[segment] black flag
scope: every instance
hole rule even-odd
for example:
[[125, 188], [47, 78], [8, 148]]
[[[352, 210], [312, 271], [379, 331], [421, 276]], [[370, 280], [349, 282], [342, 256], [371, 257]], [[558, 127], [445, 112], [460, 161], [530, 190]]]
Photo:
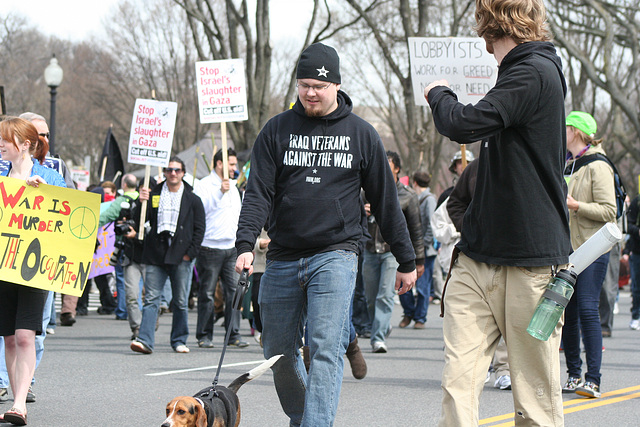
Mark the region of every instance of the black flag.
[[120, 185], [120, 180], [123, 174], [125, 173], [124, 164], [119, 147], [110, 127], [107, 134], [102, 153], [100, 165], [101, 169], [100, 178], [100, 182], [104, 182], [106, 180], [114, 182], [119, 189]]

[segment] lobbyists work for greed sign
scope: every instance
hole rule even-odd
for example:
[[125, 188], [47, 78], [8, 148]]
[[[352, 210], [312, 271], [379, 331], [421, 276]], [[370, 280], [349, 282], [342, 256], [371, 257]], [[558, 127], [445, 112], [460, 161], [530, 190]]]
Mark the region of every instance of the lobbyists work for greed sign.
[[242, 59], [226, 59], [228, 60], [206, 61], [196, 62], [196, 69], [199, 111], [201, 123], [215, 123], [220, 122], [243, 121], [248, 119], [244, 65]]
[[447, 80], [451, 88], [456, 94], [459, 101], [465, 104], [474, 104], [484, 97], [495, 84], [498, 70], [497, 63], [494, 57], [486, 51], [485, 43], [482, 38], [422, 38], [416, 37], [407, 39], [410, 56], [410, 63], [415, 105], [428, 105], [424, 96], [424, 88], [431, 82], [442, 79]]
[[129, 143], [128, 158], [129, 163], [164, 167], [168, 166], [171, 151], [177, 113], [177, 103], [173, 102], [144, 99], [137, 99], [134, 110]]
[[0, 177], [0, 277], [7, 282], [78, 296], [83, 292], [91, 266], [98, 226], [100, 198], [98, 194], [80, 191], [42, 184], [37, 188], [26, 185], [24, 181], [7, 177]]

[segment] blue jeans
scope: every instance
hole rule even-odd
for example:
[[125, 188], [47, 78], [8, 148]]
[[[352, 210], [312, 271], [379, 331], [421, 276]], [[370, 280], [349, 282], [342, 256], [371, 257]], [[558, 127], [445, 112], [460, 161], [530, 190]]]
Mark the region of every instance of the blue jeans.
[[241, 317], [239, 310], [233, 310], [233, 301], [239, 275], [235, 270], [235, 264], [237, 257], [236, 248], [224, 249], [201, 247], [196, 265], [198, 276], [200, 280], [198, 292], [198, 303], [197, 308], [198, 314], [197, 321], [196, 338], [200, 340], [205, 339], [212, 340], [214, 325], [214, 296], [217, 282], [219, 277], [224, 297], [225, 329], [232, 328], [229, 332], [229, 342], [233, 342], [240, 338], [239, 328]]
[[581, 331], [586, 354], [587, 370], [585, 374], [585, 380], [599, 385], [601, 376], [600, 371], [602, 356], [602, 332], [599, 314], [599, 305], [601, 288], [605, 277], [609, 259], [609, 252], [602, 255], [597, 259], [579, 275], [574, 288], [574, 293], [565, 311], [565, 319], [562, 334], [562, 338], [568, 373], [570, 377], [581, 377], [581, 367], [582, 363], [580, 352]]
[[170, 281], [173, 295], [170, 305], [172, 312], [172, 325], [170, 339], [171, 346], [175, 349], [179, 345], [186, 344], [189, 333], [188, 326], [188, 297], [191, 280], [192, 265], [191, 261], [183, 261], [176, 265], [146, 265], [144, 286], [145, 292], [140, 329], [138, 339], [153, 350], [155, 342], [155, 329], [162, 293], [168, 277]]
[[5, 353], [4, 338], [0, 335], [0, 388], [9, 388], [10, 384], [8, 374], [7, 367], [6, 369]]
[[632, 302], [631, 311], [632, 319], [640, 319], [640, 254], [632, 253], [629, 258], [629, 262], [631, 278], [631, 290]]
[[127, 320], [128, 314], [126, 304], [125, 290], [124, 277], [124, 271], [122, 266], [118, 263], [115, 267], [116, 288], [117, 292], [117, 304], [115, 310], [115, 315], [117, 319], [123, 320]]
[[380, 254], [370, 252], [365, 249], [363, 260], [363, 276], [369, 316], [372, 320], [371, 331], [371, 343], [378, 342], [384, 342], [387, 335], [392, 325], [390, 325], [394, 301], [393, 302], [396, 272], [398, 265], [393, 254], [389, 252]]
[[[343, 375], [344, 362], [343, 357], [349, 342], [349, 332], [350, 326], [349, 309], [351, 305], [357, 270], [357, 255], [352, 252], [338, 250], [319, 254], [295, 261], [277, 261], [269, 260], [261, 281], [259, 301], [263, 326], [263, 351], [266, 358], [279, 354], [285, 355], [273, 368], [275, 386], [283, 409], [290, 419], [290, 426], [305, 426], [312, 427], [331, 426], [336, 415]], [[308, 376], [299, 349], [302, 345], [305, 324], [307, 324], [307, 334], [311, 360]]]
[[435, 256], [430, 256], [425, 259], [424, 268], [424, 273], [418, 279], [415, 288], [418, 296], [414, 296], [413, 292], [407, 292], [399, 296], [400, 301], [404, 311], [404, 315], [417, 322], [425, 323], [427, 319], [427, 314], [433, 279], [433, 271]]

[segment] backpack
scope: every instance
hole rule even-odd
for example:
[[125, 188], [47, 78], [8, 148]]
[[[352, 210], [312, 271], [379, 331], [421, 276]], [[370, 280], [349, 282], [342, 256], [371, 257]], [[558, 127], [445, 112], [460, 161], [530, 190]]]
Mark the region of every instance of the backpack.
[[614, 185], [615, 191], [617, 212], [616, 213], [616, 219], [619, 219], [624, 213], [626, 209], [625, 205], [625, 201], [627, 194], [624, 184], [615, 166], [608, 157], [600, 153], [596, 153], [594, 154], [580, 157], [573, 163], [572, 167], [574, 173], [581, 167], [594, 161], [601, 160], [607, 162], [614, 172]]

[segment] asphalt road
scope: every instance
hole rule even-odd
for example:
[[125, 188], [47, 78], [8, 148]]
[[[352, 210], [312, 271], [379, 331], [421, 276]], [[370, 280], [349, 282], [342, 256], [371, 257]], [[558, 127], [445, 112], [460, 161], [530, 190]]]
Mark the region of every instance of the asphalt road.
[[[29, 426], [65, 427], [108, 426], [159, 426], [164, 418], [165, 405], [176, 395], [191, 395], [210, 384], [214, 377], [221, 350], [224, 331], [218, 321], [214, 339], [215, 349], [198, 349], [193, 334], [188, 343], [192, 353], [176, 354], [169, 345], [170, 313], [162, 316], [156, 338], [156, 351], [151, 355], [135, 354], [129, 348], [129, 323], [97, 314], [94, 295], [90, 315], [80, 318], [74, 327], [57, 327], [55, 335], [46, 337], [44, 357], [36, 375], [37, 380], [34, 390], [38, 401], [28, 406]], [[354, 380], [347, 364], [335, 426], [435, 426], [439, 417], [441, 396], [440, 379], [443, 363], [441, 320], [438, 306], [431, 305], [426, 330], [395, 328], [388, 339], [389, 353], [372, 355], [367, 340], [361, 341], [369, 369], [366, 379]], [[573, 395], [565, 395], [566, 426], [640, 426], [640, 332], [628, 329], [630, 301], [628, 290], [620, 295], [620, 312], [615, 319], [613, 337], [605, 339], [606, 350], [603, 356], [602, 398], [589, 400]], [[287, 426], [288, 422], [279, 405], [270, 371], [263, 376], [245, 385], [238, 392], [242, 410], [241, 426]], [[481, 400], [480, 414], [482, 426], [513, 426], [513, 410], [511, 392], [494, 389], [493, 378], [485, 387]], [[251, 338], [247, 320], [242, 320], [241, 331], [252, 345], [244, 349], [227, 349], [219, 383], [225, 385], [263, 360], [260, 346]], [[195, 332], [196, 312], [191, 310], [189, 319], [191, 334]], [[401, 316], [400, 306], [396, 305], [392, 324], [397, 325]], [[0, 404], [0, 410], [10, 409], [10, 401]]]

